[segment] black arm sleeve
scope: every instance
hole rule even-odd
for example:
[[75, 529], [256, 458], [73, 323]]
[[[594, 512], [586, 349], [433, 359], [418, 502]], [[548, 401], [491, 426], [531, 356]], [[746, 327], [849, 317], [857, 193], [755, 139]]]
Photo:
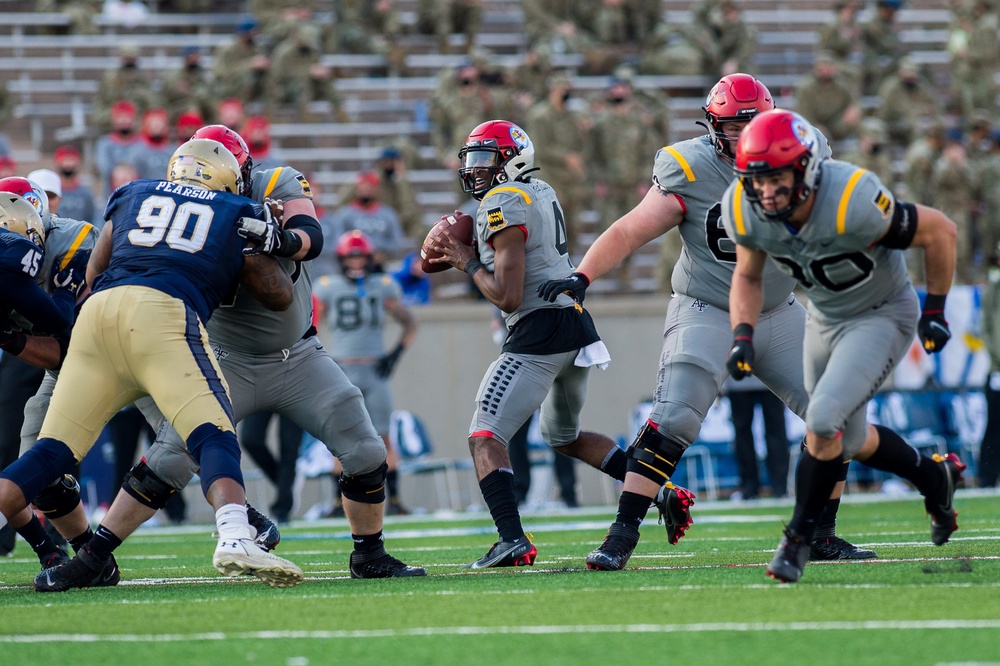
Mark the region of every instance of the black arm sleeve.
[[893, 249], [905, 249], [909, 247], [915, 235], [917, 228], [918, 217], [915, 205], [897, 200], [890, 226], [888, 230], [878, 244]]
[[34, 280], [26, 275], [8, 273], [2, 277], [6, 293], [4, 298], [11, 307], [32, 324], [32, 333], [40, 335], [65, 332], [72, 324], [74, 317], [75, 296], [67, 289], [57, 289], [51, 299]]
[[298, 229], [304, 231], [310, 240], [310, 248], [303, 260], [310, 260], [319, 256], [323, 248], [324, 240], [322, 230], [318, 220], [308, 215], [300, 214], [292, 217], [284, 223], [284, 229]]

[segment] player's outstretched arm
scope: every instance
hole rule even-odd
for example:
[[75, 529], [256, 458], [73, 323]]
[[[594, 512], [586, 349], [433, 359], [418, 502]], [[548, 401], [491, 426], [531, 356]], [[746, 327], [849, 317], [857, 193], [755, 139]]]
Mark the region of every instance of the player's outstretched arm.
[[664, 234], [681, 223], [684, 215], [683, 207], [676, 195], [664, 192], [655, 186], [650, 188], [644, 198], [630, 211], [617, 220], [599, 236], [587, 251], [577, 270], [585, 275], [592, 281], [614, 269], [628, 256], [653, 239]]
[[289, 275], [277, 260], [270, 256], [262, 255], [246, 256], [240, 278], [241, 285], [250, 291], [252, 296], [268, 309], [275, 311], [285, 311], [291, 306], [293, 295], [293, 285]]
[[956, 266], [956, 249], [957, 225], [938, 209], [916, 204], [917, 216], [917, 228], [909, 247], [922, 247], [925, 252], [925, 265], [928, 294], [943, 295], [947, 294], [951, 286]]
[[763, 274], [767, 258], [766, 253], [737, 245], [737, 262], [734, 270], [729, 298], [729, 303], [731, 324], [733, 328], [741, 324], [756, 326], [763, 304]]

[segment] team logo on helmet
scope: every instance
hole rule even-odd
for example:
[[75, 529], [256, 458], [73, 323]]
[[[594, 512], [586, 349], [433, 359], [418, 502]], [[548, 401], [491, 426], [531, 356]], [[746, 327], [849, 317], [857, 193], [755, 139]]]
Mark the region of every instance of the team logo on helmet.
[[510, 135], [512, 140], [519, 148], [523, 148], [527, 146], [529, 142], [528, 136], [521, 128], [516, 125], [511, 125], [510, 130]]
[[41, 200], [35, 192], [31, 191], [27, 191], [20, 196], [30, 203], [41, 216], [43, 213], [43, 204]]
[[805, 146], [812, 149], [813, 143], [813, 136], [807, 124], [800, 117], [796, 117], [792, 121], [791, 129], [798, 140]]

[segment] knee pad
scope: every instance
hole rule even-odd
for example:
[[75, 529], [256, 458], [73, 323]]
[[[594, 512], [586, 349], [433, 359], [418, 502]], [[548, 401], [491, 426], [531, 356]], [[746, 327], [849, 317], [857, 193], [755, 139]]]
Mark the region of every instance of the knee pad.
[[151, 473], [155, 474], [156, 478], [169, 486], [176, 491], [183, 490], [199, 470], [198, 465], [181, 439], [176, 445], [171, 441], [158, 440], [146, 453], [143, 459]]
[[383, 462], [375, 471], [353, 476], [342, 475], [340, 481], [341, 490], [344, 497], [351, 500], [367, 504], [379, 504], [385, 501], [385, 480], [388, 466]]
[[629, 457], [627, 471], [638, 474], [659, 484], [665, 483], [673, 473], [686, 447], [679, 442], [658, 432], [652, 423], [647, 421], [640, 430], [636, 438], [627, 451]]
[[846, 416], [844, 406], [837, 400], [828, 395], [818, 397], [808, 405], [806, 417], [806, 424], [808, 429], [819, 436], [832, 439], [842, 432], [845, 425]]
[[213, 424], [206, 423], [197, 427], [188, 438], [187, 444], [193, 456], [201, 467], [201, 483], [203, 492], [207, 493], [210, 486], [216, 481], [223, 478], [233, 479], [243, 487], [243, 479], [240, 467], [240, 450], [237, 438], [234, 432], [221, 430]]
[[66, 473], [62, 478], [46, 487], [33, 501], [34, 506], [48, 518], [59, 518], [70, 514], [80, 503], [80, 486], [76, 478]]
[[141, 461], [128, 471], [123, 481], [122, 490], [141, 504], [156, 510], [162, 509], [176, 490], [164, 481], [149, 468], [145, 461]]
[[658, 421], [658, 427], [661, 432], [669, 432], [674, 440], [683, 444], [685, 448], [697, 439], [703, 423], [703, 416], [699, 414], [690, 407], [684, 404], [671, 402], [666, 404]]
[[341, 462], [345, 474], [349, 476], [358, 475], [377, 468], [385, 462], [387, 453], [385, 444], [372, 425], [364, 406], [360, 392], [339, 403], [324, 427], [321, 439]]
[[36, 497], [51, 483], [61, 478], [77, 461], [74, 453], [65, 443], [53, 438], [44, 438], [37, 441], [35, 445], [0, 473], [0, 478], [6, 479], [18, 486], [26, 500]]

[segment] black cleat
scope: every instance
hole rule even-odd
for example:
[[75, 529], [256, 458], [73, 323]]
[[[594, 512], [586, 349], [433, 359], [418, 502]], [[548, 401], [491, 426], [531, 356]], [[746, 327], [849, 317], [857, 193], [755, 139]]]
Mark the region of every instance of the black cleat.
[[67, 564], [71, 559], [65, 551], [61, 548], [57, 548], [56, 550], [43, 557], [39, 558], [41, 566], [41, 570], [44, 571], [47, 569]]
[[426, 570], [422, 568], [409, 566], [382, 550], [379, 554], [365, 557], [357, 551], [352, 551], [350, 558], [350, 578], [374, 578], [413, 577], [426, 576]]
[[877, 559], [877, 554], [874, 550], [862, 549], [841, 538], [834, 536], [814, 539], [811, 545], [809, 559], [817, 561], [824, 560], [854, 560]]
[[486, 554], [476, 561], [462, 566], [463, 569], [476, 569], [496, 567], [533, 566], [537, 554], [537, 549], [531, 541], [529, 535], [524, 535], [513, 541], [497, 541]]
[[267, 516], [260, 512], [247, 502], [246, 504], [248, 521], [250, 525], [256, 529], [257, 535], [254, 540], [256, 544], [267, 551], [271, 551], [275, 549], [280, 542], [281, 538], [277, 525]]
[[616, 522], [611, 525], [601, 546], [590, 553], [586, 559], [586, 567], [591, 570], [614, 571], [623, 570], [639, 540], [639, 528]]
[[658, 524], [665, 524], [669, 544], [676, 545], [694, 521], [690, 513], [690, 507], [695, 503], [696, 495], [688, 489], [667, 482], [658, 492], [653, 502], [659, 513]]
[[958, 513], [953, 508], [953, 498], [958, 482], [962, 480], [962, 473], [967, 467], [955, 454], [951, 453], [944, 457], [935, 453], [932, 459], [943, 466], [944, 482], [938, 491], [931, 496], [926, 496], [924, 501], [926, 510], [931, 518], [931, 538], [933, 543], [939, 546], [945, 544], [953, 533], [958, 530], [957, 517]]
[[112, 555], [103, 563], [92, 555], [87, 547], [83, 547], [68, 563], [44, 570], [36, 575], [34, 583], [37, 592], [60, 592], [75, 588], [81, 588], [117, 585], [120, 580], [120, 573], [115, 560]]
[[780, 543], [771, 562], [768, 566], [766, 571], [768, 576], [784, 583], [795, 582], [801, 578], [804, 568], [810, 556], [810, 547], [808, 543], [789, 529], [785, 528], [784, 537]]

